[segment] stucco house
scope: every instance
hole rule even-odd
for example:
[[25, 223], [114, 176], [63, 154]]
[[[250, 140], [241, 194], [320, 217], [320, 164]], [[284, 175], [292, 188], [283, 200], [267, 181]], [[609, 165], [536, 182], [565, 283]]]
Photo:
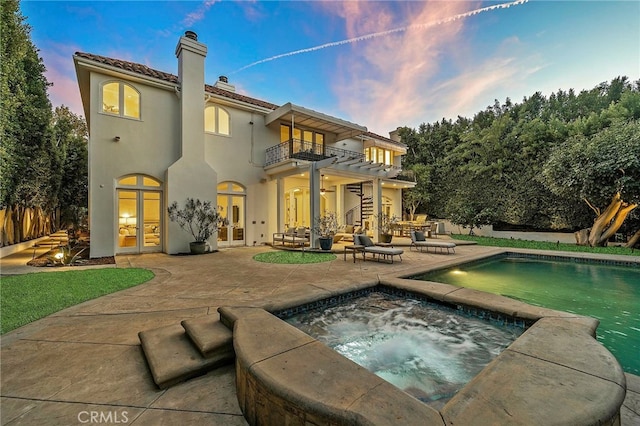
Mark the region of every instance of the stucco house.
[[[191, 237], [168, 219], [167, 206], [176, 201], [183, 206], [187, 197], [213, 201], [230, 223], [208, 242], [212, 248], [270, 243], [273, 234], [292, 226], [312, 227], [312, 221], [326, 211], [335, 212], [341, 224], [366, 224], [370, 215], [382, 212], [401, 216], [401, 189], [413, 186], [413, 182], [399, 179], [401, 159], [407, 148], [393, 133], [390, 138], [368, 132], [366, 127], [290, 103], [278, 105], [239, 94], [225, 76], [210, 86], [204, 82], [207, 47], [198, 41], [196, 33], [187, 31], [177, 44], [178, 76], [139, 64], [77, 51], [74, 61], [89, 133], [89, 218], [92, 257], [159, 251], [174, 253], [187, 252]], [[316, 237], [312, 234], [311, 245], [317, 247]]]

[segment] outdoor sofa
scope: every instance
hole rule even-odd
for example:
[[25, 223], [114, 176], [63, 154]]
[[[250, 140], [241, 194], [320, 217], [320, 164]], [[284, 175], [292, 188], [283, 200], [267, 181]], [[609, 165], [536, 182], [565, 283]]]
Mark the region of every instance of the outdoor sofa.
[[342, 241], [352, 242], [353, 240], [353, 234], [359, 234], [363, 233], [362, 228], [358, 226], [359, 227], [357, 227], [353, 225], [346, 225], [338, 231], [335, 235], [336, 237], [340, 236]]
[[428, 253], [430, 247], [434, 249], [434, 254], [438, 250], [443, 253], [446, 248], [447, 254], [451, 253], [451, 250], [455, 255], [455, 250], [456, 244], [452, 242], [440, 241], [432, 241], [426, 240], [424, 232], [412, 230], [410, 233], [411, 237], [411, 243], [410, 250], [414, 248], [421, 251], [424, 247]]
[[302, 227], [296, 228], [291, 226], [286, 232], [273, 234], [273, 246], [280, 245], [285, 246], [298, 247], [303, 247], [310, 242], [307, 236], [306, 228]]
[[402, 249], [390, 247], [382, 247], [374, 244], [370, 237], [360, 234], [354, 234], [353, 237], [354, 241], [354, 245], [359, 245], [363, 246], [362, 252], [363, 254], [363, 259], [366, 260], [366, 255], [367, 253], [371, 254], [374, 260], [378, 260], [382, 259], [386, 261], [394, 262], [394, 257], [398, 256], [402, 262], [402, 255], [404, 251]]

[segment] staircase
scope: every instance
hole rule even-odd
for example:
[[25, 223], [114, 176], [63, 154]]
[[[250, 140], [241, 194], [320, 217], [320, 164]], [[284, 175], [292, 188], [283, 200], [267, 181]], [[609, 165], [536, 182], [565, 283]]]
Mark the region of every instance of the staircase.
[[52, 234], [45, 238], [39, 239], [34, 245], [34, 247], [41, 247], [46, 246], [54, 248], [62, 245], [66, 245], [68, 242], [68, 235], [66, 231], [59, 231]]
[[[347, 212], [346, 217], [348, 218], [350, 214], [353, 216], [352, 221], [354, 226], [362, 226], [363, 221], [373, 214], [373, 198], [369, 195], [365, 195], [365, 186], [370, 185], [371, 181], [363, 182], [347, 184], [346, 187], [349, 191], [360, 197], [360, 205]], [[348, 219], [346, 223], [350, 223]]]
[[159, 388], [164, 389], [186, 380], [206, 373], [223, 365], [232, 363], [235, 358], [233, 346], [232, 332], [221, 320], [217, 314], [194, 319], [185, 320], [178, 324], [140, 332], [138, 334], [143, 351], [155, 382]]

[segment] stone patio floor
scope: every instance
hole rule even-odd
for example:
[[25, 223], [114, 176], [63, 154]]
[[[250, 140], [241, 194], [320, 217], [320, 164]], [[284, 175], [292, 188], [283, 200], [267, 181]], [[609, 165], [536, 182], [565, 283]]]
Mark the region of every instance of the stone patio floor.
[[[140, 331], [178, 323], [182, 320], [216, 313], [219, 306], [249, 305], [287, 293], [308, 291], [319, 288], [335, 289], [346, 283], [376, 281], [380, 275], [398, 276], [421, 271], [430, 266], [448, 264], [479, 255], [503, 251], [492, 247], [458, 246], [455, 255], [411, 252], [406, 246], [403, 261], [392, 264], [344, 260], [341, 253], [335, 261], [305, 265], [279, 265], [259, 263], [252, 260], [253, 255], [272, 249], [268, 247], [248, 247], [223, 249], [216, 253], [194, 256], [173, 256], [159, 253], [116, 257], [117, 267], [139, 267], [154, 270], [155, 278], [144, 284], [74, 306], [3, 335], [1, 339], [1, 356], [0, 425], [65, 425], [95, 423], [116, 423], [142, 425], [187, 424], [246, 425], [236, 398], [234, 366], [228, 366], [165, 390], [159, 390], [153, 382], [136, 334]], [[627, 374], [627, 395], [621, 412], [623, 426], [640, 425], [640, 377]], [[60, 269], [27, 267], [23, 265], [34, 255], [33, 249], [1, 259], [2, 274], [35, 272], [54, 273]]]

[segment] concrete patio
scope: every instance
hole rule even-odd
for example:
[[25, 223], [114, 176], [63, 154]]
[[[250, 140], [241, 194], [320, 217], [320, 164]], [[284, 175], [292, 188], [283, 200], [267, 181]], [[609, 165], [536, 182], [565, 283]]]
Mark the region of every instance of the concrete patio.
[[[421, 253], [405, 249], [402, 262], [391, 264], [346, 260], [340, 255], [332, 262], [302, 265], [279, 265], [258, 263], [252, 260], [253, 255], [271, 249], [266, 247], [236, 248], [199, 256], [172, 256], [161, 254], [116, 257], [118, 267], [139, 267], [152, 269], [157, 276], [145, 284], [72, 307], [2, 336], [1, 351], [1, 423], [13, 425], [28, 424], [66, 425], [89, 423], [94, 418], [103, 422], [143, 425], [180, 424], [247, 425], [237, 402], [234, 366], [228, 366], [165, 390], [158, 389], [153, 381], [140, 346], [138, 331], [179, 324], [181, 320], [217, 314], [217, 307], [261, 305], [280, 296], [329, 289], [333, 290], [354, 283], [375, 281], [382, 277], [393, 277], [423, 270], [429, 266], [441, 266], [478, 256], [503, 251], [495, 248], [474, 246], [459, 246], [455, 255]], [[640, 377], [627, 375], [627, 397], [621, 410], [622, 426], [640, 425]], [[32, 269], [49, 273], [53, 268], [29, 268], [15, 255], [2, 260], [2, 274], [28, 272]]]

